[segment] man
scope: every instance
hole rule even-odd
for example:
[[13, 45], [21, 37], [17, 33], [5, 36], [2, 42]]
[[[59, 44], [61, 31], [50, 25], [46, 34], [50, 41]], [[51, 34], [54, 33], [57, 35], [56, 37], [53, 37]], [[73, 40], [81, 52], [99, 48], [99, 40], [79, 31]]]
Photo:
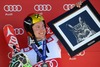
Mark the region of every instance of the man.
[[[26, 31], [31, 38], [32, 42], [31, 41], [30, 45], [33, 49], [27, 52], [25, 52], [30, 60], [31, 64], [33, 65], [39, 62], [40, 61], [46, 62], [45, 61], [46, 59], [59, 58], [61, 58], [61, 51], [59, 45], [57, 43], [58, 40], [55, 35], [52, 35], [50, 38], [46, 39], [46, 26], [45, 21], [42, 15], [38, 14], [31, 14], [27, 16], [24, 21], [24, 27]], [[43, 54], [45, 51], [45, 55]]]

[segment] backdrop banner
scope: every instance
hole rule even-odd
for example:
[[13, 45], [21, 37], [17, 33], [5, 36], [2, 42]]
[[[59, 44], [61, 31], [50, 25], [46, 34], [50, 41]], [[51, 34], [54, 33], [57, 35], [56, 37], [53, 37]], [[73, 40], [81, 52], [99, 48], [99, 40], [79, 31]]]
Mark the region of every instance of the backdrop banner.
[[[19, 45], [22, 50], [27, 52], [31, 50], [29, 46], [28, 45], [28, 38], [23, 26], [23, 23], [24, 19], [28, 14], [33, 13], [41, 13], [43, 16], [46, 22], [47, 23], [57, 17], [70, 10], [74, 7], [76, 3], [80, 1], [80, 0], [1, 0], [0, 3], [0, 24], [1, 22], [0, 29], [0, 67], [8, 67], [11, 60], [12, 54], [11, 56], [11, 51], [5, 39], [3, 32], [3, 27], [7, 24], [11, 24], [14, 28], [15, 34], [18, 40]], [[100, 67], [100, 41], [96, 43], [92, 46], [85, 50], [80, 52], [80, 53], [73, 57], [70, 57], [69, 53], [68, 52], [65, 48], [60, 41], [59, 39], [57, 43], [58, 45], [59, 46], [51, 44], [53, 45], [49, 46], [51, 45], [48, 45], [50, 50], [51, 48], [52, 50], [51, 46], [55, 47], [56, 47], [55, 50], [56, 52], [59, 47], [59, 49], [58, 54], [51, 52], [54, 54], [49, 58], [47, 58], [46, 62], [50, 64], [48, 65], [51, 67], [74, 67], [72, 66], [79, 67]], [[100, 0], [90, 0], [90, 1], [93, 6], [97, 11], [100, 15], [100, 9], [99, 4], [100, 6]], [[47, 29], [47, 38], [54, 34], [53, 32], [47, 24], [46, 31]], [[32, 63], [33, 65], [33, 67], [39, 67], [41, 64], [41, 62], [37, 62], [39, 63]], [[85, 0], [82, 0], [83, 1]]]

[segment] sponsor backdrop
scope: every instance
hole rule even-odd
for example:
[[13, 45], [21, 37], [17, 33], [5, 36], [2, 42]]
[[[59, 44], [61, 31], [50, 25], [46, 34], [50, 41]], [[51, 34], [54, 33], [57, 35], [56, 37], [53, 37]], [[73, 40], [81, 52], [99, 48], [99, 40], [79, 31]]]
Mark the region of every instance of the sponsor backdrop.
[[[75, 2], [76, 3], [80, 0], [0, 0], [0, 67], [8, 67], [10, 60], [10, 49], [7, 44], [4, 37], [3, 33], [3, 29], [4, 25], [9, 24], [13, 25], [15, 30], [15, 33], [18, 39], [21, 49], [24, 48], [26, 48], [28, 46], [27, 43], [27, 35], [25, 31], [24, 30], [23, 25], [23, 21], [26, 16], [31, 13], [42, 13], [45, 19], [46, 23], [47, 23], [51, 20], [55, 18], [65, 12], [71, 9], [75, 6]], [[60, 67], [75, 67], [73, 66], [78, 67], [100, 67], [100, 41], [98, 42], [94, 45], [83, 51], [72, 58], [68, 55], [68, 53], [62, 45], [61, 43], [59, 44], [61, 49], [61, 59], [58, 59], [58, 62], [54, 63], [59, 65], [57, 66]], [[100, 0], [90, 0], [90, 1], [95, 8], [98, 12], [100, 15], [100, 9], [99, 4], [100, 6]], [[47, 37], [49, 37], [52, 33], [53, 35], [53, 33], [47, 25]], [[55, 66], [57, 65], [53, 66], [51, 67], [57, 67]], [[51, 62], [53, 62], [52, 60]]]

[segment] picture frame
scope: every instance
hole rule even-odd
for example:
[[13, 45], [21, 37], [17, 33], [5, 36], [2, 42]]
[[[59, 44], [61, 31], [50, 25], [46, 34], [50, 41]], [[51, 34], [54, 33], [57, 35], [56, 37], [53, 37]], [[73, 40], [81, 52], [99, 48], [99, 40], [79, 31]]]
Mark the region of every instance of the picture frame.
[[84, 50], [91, 46], [97, 42], [100, 41], [100, 16], [96, 10], [88, 0], [87, 0], [83, 2], [81, 8], [75, 7], [72, 9], [66, 12], [54, 19], [49, 22], [48, 21], [48, 25], [57, 37], [61, 42], [71, 57], [72, 57]]

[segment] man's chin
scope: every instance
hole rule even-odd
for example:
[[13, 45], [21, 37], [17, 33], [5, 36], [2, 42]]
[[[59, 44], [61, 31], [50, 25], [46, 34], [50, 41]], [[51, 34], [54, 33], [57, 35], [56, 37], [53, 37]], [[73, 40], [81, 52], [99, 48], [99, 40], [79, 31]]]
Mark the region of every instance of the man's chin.
[[46, 39], [44, 36], [43, 38], [36, 39], [38, 40], [38, 41]]

